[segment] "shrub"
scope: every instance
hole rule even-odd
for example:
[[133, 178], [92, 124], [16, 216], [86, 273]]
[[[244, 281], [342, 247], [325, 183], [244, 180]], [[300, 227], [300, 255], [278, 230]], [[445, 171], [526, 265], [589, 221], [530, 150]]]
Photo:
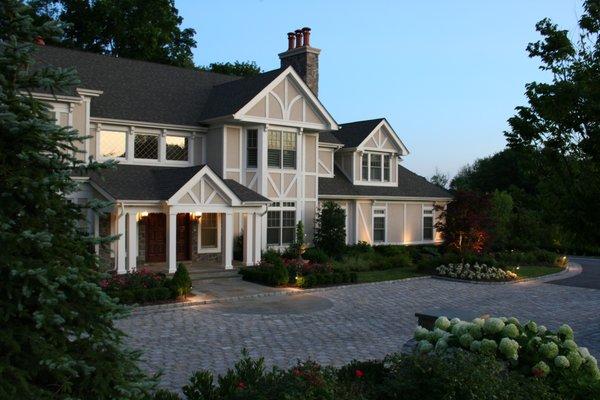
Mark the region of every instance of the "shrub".
[[448, 264], [448, 266], [442, 265], [436, 268], [437, 273], [441, 276], [445, 276], [453, 278], [472, 280], [480, 280], [503, 281], [516, 279], [517, 275], [513, 272], [504, 270], [496, 267], [490, 267], [485, 264], [474, 264], [472, 265], [467, 263], [465, 264]]
[[272, 286], [283, 286], [288, 284], [290, 277], [288, 270], [278, 253], [274, 252], [265, 252], [263, 255], [263, 259], [259, 265], [253, 267], [241, 268], [239, 272], [244, 280], [260, 283]]
[[309, 260], [316, 263], [324, 263], [328, 261], [329, 257], [324, 251], [320, 249], [315, 247], [311, 247], [306, 250], [303, 254], [303, 258], [307, 260]]
[[262, 262], [273, 264], [280, 262], [282, 262], [282, 258], [280, 253], [275, 250], [271, 249], [268, 249], [268, 250], [262, 253]]
[[176, 271], [172, 278], [170, 285], [173, 292], [176, 297], [187, 297], [191, 291], [192, 287], [192, 282], [186, 267], [183, 264], [179, 263]]
[[384, 270], [396, 268], [403, 268], [412, 266], [412, 261], [410, 257], [407, 253], [398, 252], [396, 254], [385, 257], [378, 254], [374, 257], [372, 257], [370, 267], [371, 270]]
[[575, 341], [572, 329], [567, 325], [563, 325], [553, 332], [531, 321], [523, 325], [515, 318], [490, 318], [486, 320], [478, 319], [469, 322], [453, 319], [449, 324], [447, 317], [440, 317], [436, 320], [434, 332], [418, 326], [415, 332], [415, 339], [419, 340], [419, 348], [421, 352], [435, 352], [441, 355], [451, 349], [460, 349], [478, 354], [485, 354], [506, 362], [506, 368], [529, 377], [544, 378], [557, 389], [570, 394], [569, 398], [578, 398], [577, 393], [600, 393], [600, 374], [596, 360], [586, 348], [579, 348]]
[[364, 255], [354, 256], [350, 255], [345, 257], [341, 260], [333, 262], [334, 269], [340, 270], [355, 271], [357, 272], [362, 271], [367, 271], [371, 269], [372, 260]]
[[374, 251], [372, 246], [367, 242], [363, 241], [359, 241], [359, 242], [353, 245], [347, 247], [347, 252], [348, 254], [359, 255], [368, 253], [372, 253]]

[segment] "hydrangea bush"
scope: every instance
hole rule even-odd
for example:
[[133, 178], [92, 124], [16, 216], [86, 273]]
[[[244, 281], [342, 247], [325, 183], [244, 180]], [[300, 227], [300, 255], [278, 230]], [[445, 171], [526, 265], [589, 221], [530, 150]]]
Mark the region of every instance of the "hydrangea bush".
[[416, 328], [414, 336], [418, 343], [415, 351], [421, 355], [432, 352], [440, 354], [450, 350], [455, 351], [460, 350], [491, 356], [506, 361], [508, 367], [527, 376], [538, 377], [551, 377], [557, 380], [565, 379], [578, 384], [600, 384], [600, 376], [597, 361], [585, 347], [579, 347], [574, 340], [573, 330], [567, 324], [560, 326], [555, 333], [532, 321], [522, 324], [515, 318], [477, 318], [469, 322], [455, 318], [451, 320], [445, 317], [439, 317], [435, 322], [433, 330], [429, 330], [420, 326]]
[[464, 264], [461, 263], [455, 264], [442, 265], [436, 268], [437, 273], [441, 276], [445, 276], [453, 278], [472, 280], [483, 280], [500, 281], [513, 280], [517, 278], [517, 274], [500, 268], [488, 266], [485, 264], [477, 264], [479, 263], [472, 264], [466, 263]]

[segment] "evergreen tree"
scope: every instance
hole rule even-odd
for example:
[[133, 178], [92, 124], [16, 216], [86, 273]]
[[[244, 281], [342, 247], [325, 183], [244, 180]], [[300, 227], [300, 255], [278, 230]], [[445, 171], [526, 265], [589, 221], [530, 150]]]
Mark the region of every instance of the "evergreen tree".
[[39, 35], [48, 41], [63, 34], [58, 24], [50, 21], [41, 26], [34, 24], [29, 8], [17, 0], [3, 0], [0, 4], [0, 326], [0, 399], [141, 399], [153, 384], [137, 367], [139, 353], [125, 349], [122, 342], [124, 334], [115, 328], [114, 320], [124, 315], [125, 309], [104, 293], [97, 284], [102, 277], [99, 271], [99, 258], [90, 250], [97, 241], [77, 228], [85, 208], [69, 201], [66, 197], [78, 188], [70, 176], [77, 170], [102, 167], [97, 164], [83, 165], [75, 156], [78, 133], [72, 129], [58, 127], [49, 116], [48, 107], [31, 96], [30, 92], [64, 93], [77, 82], [74, 71], [34, 65], [33, 55], [37, 47], [33, 43]]
[[327, 200], [317, 214], [314, 238], [314, 243], [316, 247], [321, 249], [330, 256], [337, 256], [341, 254], [345, 248], [346, 233], [345, 224], [346, 213], [337, 203]]

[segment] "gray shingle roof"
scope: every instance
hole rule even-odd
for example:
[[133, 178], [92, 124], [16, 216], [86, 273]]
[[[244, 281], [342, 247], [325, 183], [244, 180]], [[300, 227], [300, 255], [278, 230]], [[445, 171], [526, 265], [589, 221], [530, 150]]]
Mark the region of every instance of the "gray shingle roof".
[[206, 118], [230, 114], [236, 111], [244, 105], [279, 74], [282, 70], [275, 70], [250, 78], [242, 78], [185, 68], [175, 67], [161, 64], [115, 57], [51, 46], [39, 46], [35, 58], [40, 65], [51, 65], [64, 68], [71, 67], [76, 69], [81, 81], [80, 87], [88, 89], [103, 90], [103, 94], [91, 102], [91, 116], [118, 119], [181, 125], [197, 125]]
[[410, 171], [402, 166], [398, 166], [398, 186], [387, 187], [379, 186], [371, 186], [353, 185], [340, 170], [336, 166], [334, 178], [319, 178], [319, 195], [360, 196], [366, 196], [375, 197], [379, 196], [390, 197], [415, 197], [438, 198], [450, 198], [451, 194], [447, 191], [429, 182], [424, 178]]
[[341, 128], [337, 131], [331, 132], [345, 147], [352, 148], [359, 146], [364, 140], [384, 118], [376, 118], [376, 119], [352, 122], [341, 124]]
[[331, 131], [328, 131], [324, 132], [320, 132], [319, 135], [319, 142], [334, 144], [342, 144], [342, 143]]
[[[188, 167], [160, 167], [136, 165], [125, 165], [119, 164], [114, 168], [91, 173], [89, 179], [117, 200], [167, 200], [171, 197], [200, 170], [205, 166], [203, 165]], [[223, 181], [231, 191], [243, 202], [271, 202], [269, 200], [250, 189], [232, 180], [228, 179]]]

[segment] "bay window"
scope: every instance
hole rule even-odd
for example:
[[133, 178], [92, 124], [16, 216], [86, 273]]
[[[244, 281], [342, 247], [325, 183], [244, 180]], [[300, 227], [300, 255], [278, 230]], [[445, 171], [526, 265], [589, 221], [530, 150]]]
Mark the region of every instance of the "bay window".
[[188, 161], [188, 138], [181, 136], [175, 136], [167, 135], [165, 139], [166, 147], [166, 159], [170, 161]]
[[100, 157], [107, 158], [125, 158], [127, 145], [126, 144], [126, 137], [127, 133], [124, 131], [110, 131], [104, 130], [99, 132], [99, 145]]
[[159, 140], [158, 135], [146, 134], [142, 134], [136, 133], [134, 137], [134, 158], [139, 159], [147, 159], [158, 160]]

